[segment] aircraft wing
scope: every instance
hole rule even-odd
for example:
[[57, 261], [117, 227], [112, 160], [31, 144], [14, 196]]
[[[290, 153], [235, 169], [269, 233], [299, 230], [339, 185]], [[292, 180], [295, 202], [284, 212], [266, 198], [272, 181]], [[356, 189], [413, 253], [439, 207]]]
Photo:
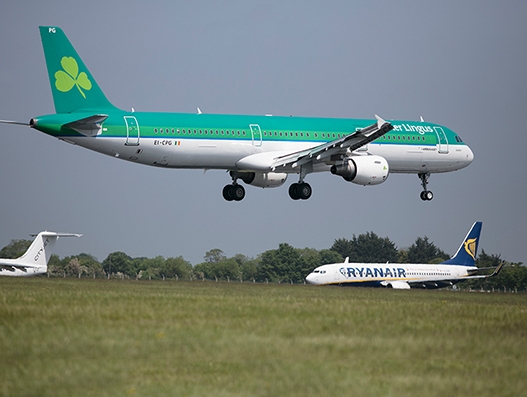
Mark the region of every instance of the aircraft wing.
[[411, 287], [416, 288], [441, 288], [454, 285], [455, 283], [463, 281], [468, 279], [487, 278], [491, 277], [496, 276], [500, 273], [505, 263], [506, 262], [501, 262], [497, 267], [489, 268], [481, 268], [475, 271], [476, 273], [478, 270], [495, 269], [491, 274], [481, 275], [469, 274], [468, 276], [450, 279], [434, 280], [409, 280], [408, 283]]
[[280, 156], [275, 158], [271, 166], [271, 170], [275, 171], [276, 169], [288, 167], [295, 168], [314, 161], [323, 161], [336, 154], [344, 154], [355, 150], [382, 136], [393, 129], [392, 125], [376, 115], [377, 122], [369, 126], [332, 141], [326, 143], [312, 148], [297, 152]]
[[[465, 279], [476, 278], [486, 278], [496, 276], [500, 273], [505, 263], [503, 260], [497, 267], [493, 268], [479, 268], [474, 271], [474, 273], [466, 277], [464, 277]], [[482, 270], [487, 270], [489, 269], [494, 269], [492, 273], [491, 274], [483, 275], [476, 275], [474, 274]]]
[[0, 268], [9, 271], [13, 272], [16, 270], [20, 270], [24, 272], [27, 272], [27, 269], [30, 268], [34, 268], [34, 266], [31, 266], [19, 264], [14, 264], [16, 263], [10, 264], [0, 263]]

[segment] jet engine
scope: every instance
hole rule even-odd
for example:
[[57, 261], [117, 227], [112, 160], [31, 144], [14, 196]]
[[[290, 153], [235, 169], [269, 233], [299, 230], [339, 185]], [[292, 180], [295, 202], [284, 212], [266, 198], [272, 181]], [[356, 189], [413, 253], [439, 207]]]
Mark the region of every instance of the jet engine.
[[344, 161], [333, 165], [330, 170], [332, 174], [342, 176], [346, 181], [361, 185], [377, 185], [383, 183], [387, 178], [389, 174], [389, 165], [384, 157], [372, 155], [370, 156], [357, 156], [348, 158]]
[[247, 184], [259, 187], [265, 188], [269, 188], [278, 187], [284, 184], [286, 180], [288, 175], [285, 173], [278, 173], [270, 172], [266, 173], [258, 172], [238, 172], [237, 177]]

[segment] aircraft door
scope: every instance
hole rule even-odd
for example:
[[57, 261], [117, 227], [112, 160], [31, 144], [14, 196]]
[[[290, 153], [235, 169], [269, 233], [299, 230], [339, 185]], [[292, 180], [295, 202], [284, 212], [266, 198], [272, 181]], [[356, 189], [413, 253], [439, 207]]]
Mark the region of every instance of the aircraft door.
[[126, 125], [127, 138], [125, 144], [125, 145], [130, 146], [139, 146], [140, 131], [139, 126], [137, 120], [134, 116], [124, 116], [124, 120]]
[[443, 154], [447, 154], [449, 153], [448, 142], [446, 135], [444, 131], [441, 127], [434, 127], [438, 140], [437, 146], [438, 148], [438, 153]]
[[251, 124], [249, 125], [251, 132], [252, 138], [252, 142], [253, 146], [258, 146], [258, 147], [262, 145], [262, 136], [260, 126], [257, 124]]

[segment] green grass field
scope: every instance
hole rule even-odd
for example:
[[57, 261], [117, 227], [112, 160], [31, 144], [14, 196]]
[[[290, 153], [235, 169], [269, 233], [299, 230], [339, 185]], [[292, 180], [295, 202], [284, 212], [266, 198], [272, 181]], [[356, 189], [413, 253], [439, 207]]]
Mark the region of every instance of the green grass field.
[[91, 280], [90, 279], [0, 278], [0, 396], [7, 396], [424, 396], [527, 396], [527, 294], [511, 294], [325, 287], [290, 285], [204, 282]]

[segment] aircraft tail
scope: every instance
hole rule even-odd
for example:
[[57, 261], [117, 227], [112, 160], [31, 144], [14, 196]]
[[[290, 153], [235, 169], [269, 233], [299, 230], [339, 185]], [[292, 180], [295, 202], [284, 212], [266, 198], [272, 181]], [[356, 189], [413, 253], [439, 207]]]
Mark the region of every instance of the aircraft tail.
[[441, 264], [445, 264], [465, 266], [475, 266], [475, 262], [479, 241], [482, 226], [482, 222], [475, 222], [460, 246], [454, 256]]
[[40, 26], [40, 33], [46, 61], [56, 113], [70, 113], [79, 110], [99, 111], [105, 109], [117, 109], [114, 105], [110, 103], [64, 33], [59, 27], [47, 26]]
[[59, 237], [80, 237], [80, 234], [62, 233], [43, 231], [38, 234], [26, 252], [20, 257], [13, 261], [17, 265], [33, 267], [46, 267], [56, 242]]

